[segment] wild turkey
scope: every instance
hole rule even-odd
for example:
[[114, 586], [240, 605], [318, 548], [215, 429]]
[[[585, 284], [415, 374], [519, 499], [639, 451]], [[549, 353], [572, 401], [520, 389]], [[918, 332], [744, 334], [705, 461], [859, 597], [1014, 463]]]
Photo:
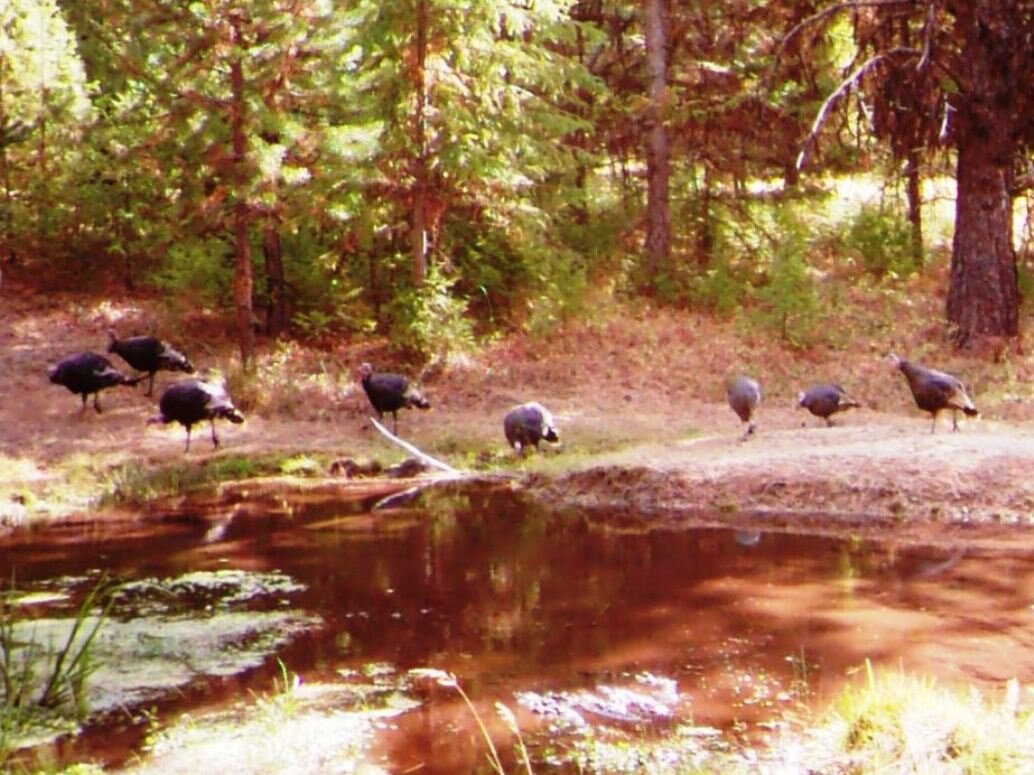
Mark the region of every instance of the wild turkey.
[[890, 354], [887, 359], [905, 375], [918, 408], [930, 413], [932, 418], [931, 433], [935, 432], [937, 416], [940, 411], [947, 409], [952, 410], [953, 432], [958, 432], [957, 412], [962, 411], [968, 416], [977, 416], [979, 413], [961, 381], [955, 377], [947, 373], [923, 367], [901, 358], [894, 354]]
[[424, 409], [429, 409], [431, 405], [418, 389], [411, 385], [406, 377], [390, 373], [375, 373], [370, 363], [363, 363], [360, 367], [361, 384], [371, 404], [380, 419], [386, 413], [391, 412], [393, 419], [393, 430], [397, 435], [397, 411], [402, 408], [413, 407]]
[[84, 352], [64, 359], [48, 369], [48, 377], [52, 383], [64, 386], [73, 393], [81, 395], [82, 405], [80, 412], [84, 411], [90, 394], [94, 395], [94, 407], [97, 413], [103, 412], [99, 403], [99, 394], [101, 390], [120, 385], [133, 386], [142, 381], [144, 377], [133, 378], [125, 376], [115, 369], [109, 360], [103, 356], [92, 352]]
[[798, 394], [798, 407], [808, 409], [812, 414], [825, 420], [828, 426], [833, 426], [832, 415], [850, 408], [861, 407], [860, 403], [849, 396], [838, 384], [817, 384]]
[[238, 424], [244, 422], [244, 417], [234, 406], [223, 384], [196, 379], [188, 379], [172, 385], [165, 390], [160, 399], [159, 406], [160, 413], [149, 419], [147, 423], [163, 423], [177, 422], [185, 427], [187, 433], [185, 451], [189, 453], [192, 425], [206, 420], [210, 421], [213, 447], [218, 448], [220, 443], [216, 433], [214, 422], [216, 418], [222, 418]]
[[109, 341], [108, 352], [117, 354], [133, 368], [139, 371], [147, 372], [149, 380], [146, 396], [152, 395], [155, 373], [160, 370], [194, 373], [194, 367], [186, 357], [167, 343], [152, 336], [138, 336], [120, 340], [114, 329], [108, 329]]
[[528, 402], [513, 408], [504, 416], [503, 427], [507, 441], [516, 452], [522, 456], [526, 447], [530, 445], [538, 450], [540, 441], [559, 442], [559, 437], [551, 413], [538, 402]]
[[727, 391], [727, 398], [730, 406], [743, 422], [747, 424], [747, 428], [740, 440], [746, 440], [755, 432], [755, 425], [753, 421], [753, 417], [762, 395], [758, 381], [745, 376], [739, 376], [729, 384]]

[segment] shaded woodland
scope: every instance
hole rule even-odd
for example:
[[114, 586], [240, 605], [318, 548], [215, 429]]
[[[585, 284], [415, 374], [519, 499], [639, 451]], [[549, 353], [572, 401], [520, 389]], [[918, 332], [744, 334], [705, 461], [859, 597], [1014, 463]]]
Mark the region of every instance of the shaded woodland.
[[[9, 0], [0, 11], [0, 270], [52, 287], [88, 282], [161, 293], [172, 305], [213, 310], [232, 324], [244, 365], [252, 358], [257, 336], [350, 337], [379, 333], [415, 358], [433, 359], [497, 330], [544, 331], [615, 294], [722, 313], [754, 304], [785, 340], [807, 338], [809, 252], [821, 243], [881, 281], [920, 272], [931, 259], [923, 234], [923, 181], [949, 176], [958, 184], [945, 321], [959, 347], [1018, 336], [1024, 261], [1014, 231], [1014, 205], [1030, 183], [1034, 15], [1028, 3], [1003, 0], [903, 0], [727, 2], [496, 0], [441, 1], [223, 0]], [[798, 213], [840, 176], [874, 174], [886, 182], [885, 202], [854, 214], [835, 236], [813, 234]]]

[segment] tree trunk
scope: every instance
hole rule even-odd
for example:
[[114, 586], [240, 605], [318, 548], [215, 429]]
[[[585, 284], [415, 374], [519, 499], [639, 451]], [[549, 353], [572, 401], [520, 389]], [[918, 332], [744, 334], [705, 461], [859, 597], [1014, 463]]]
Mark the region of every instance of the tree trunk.
[[286, 331], [288, 319], [286, 305], [286, 286], [282, 255], [282, 246], [276, 219], [272, 216], [266, 221], [263, 233], [263, 247], [269, 303], [267, 318], [267, 333], [275, 338]]
[[920, 150], [913, 146], [906, 153], [906, 178], [908, 217], [911, 227], [911, 253], [916, 266], [921, 268], [923, 264], [923, 241]]
[[[229, 111], [235, 173], [236, 202], [233, 211], [235, 255], [234, 298], [238, 339], [243, 369], [248, 369], [254, 351], [255, 339], [252, 323], [253, 307], [253, 274], [249, 236], [250, 216], [246, 186], [247, 174], [245, 166], [247, 147], [247, 139], [245, 129], [245, 89], [242, 60], [238, 53], [233, 59], [230, 66], [231, 96]], [[230, 25], [232, 46], [241, 46], [240, 19], [233, 18]]]
[[697, 219], [696, 250], [696, 262], [699, 269], [703, 271], [711, 265], [714, 249], [714, 234], [712, 214], [712, 190], [713, 184], [710, 162], [703, 160], [702, 185], [698, 195], [699, 207]]
[[1010, 185], [1012, 155], [993, 148], [986, 138], [972, 136], [958, 145], [957, 196], [950, 283], [947, 305], [947, 320], [955, 326], [954, 338], [957, 346], [966, 347], [982, 336], [1015, 336], [1018, 332], [1019, 293], [1018, 289], [1016, 259], [1012, 243], [1012, 204]]
[[425, 68], [428, 43], [428, 15], [427, 0], [418, 0], [417, 5], [416, 49], [413, 75], [416, 94], [416, 114], [414, 118], [414, 144], [417, 152], [413, 162], [413, 186], [410, 245], [411, 251], [411, 278], [414, 285], [419, 286], [426, 280], [428, 268], [427, 258], [428, 248], [426, 207], [428, 187], [428, 173], [426, 131], [426, 105], [428, 100]]
[[982, 337], [1012, 337], [1018, 335], [1019, 297], [1016, 258], [1012, 242], [1012, 181], [1017, 152], [1017, 103], [1028, 84], [1019, 82], [1019, 75], [1012, 67], [1015, 46], [1021, 44], [1012, 25], [1016, 20], [999, 0], [955, 4], [959, 27], [964, 36], [960, 77], [961, 88], [956, 100], [957, 195], [950, 283], [947, 304], [947, 320], [955, 327], [954, 338], [958, 347], [976, 346]]
[[646, 280], [648, 286], [656, 287], [658, 277], [668, 269], [671, 247], [670, 204], [669, 182], [670, 178], [669, 142], [664, 117], [667, 94], [667, 17], [666, 0], [645, 0], [644, 17], [647, 62], [649, 77], [649, 103], [646, 114], [647, 140], [646, 156], [648, 184], [646, 252], [648, 276]]

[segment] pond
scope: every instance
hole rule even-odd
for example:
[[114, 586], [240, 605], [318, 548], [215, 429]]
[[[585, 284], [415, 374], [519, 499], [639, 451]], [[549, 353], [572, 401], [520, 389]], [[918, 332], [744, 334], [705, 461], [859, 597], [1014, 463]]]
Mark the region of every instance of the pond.
[[[103, 571], [120, 580], [183, 579], [200, 572], [240, 572], [281, 585], [265, 604], [247, 608], [275, 616], [263, 655], [220, 670], [201, 670], [174, 688], [139, 696], [150, 723], [267, 691], [285, 668], [308, 683], [379, 673], [412, 702], [378, 730], [366, 754], [390, 772], [448, 773], [487, 770], [478, 717], [504, 739], [494, 702], [513, 711], [538, 770], [563, 769], [564, 756], [589, 729], [641, 737], [686, 724], [703, 734], [741, 740], [762, 737], [774, 720], [835, 693], [866, 660], [989, 687], [1034, 677], [1034, 554], [1020, 551], [963, 550], [730, 529], [631, 529], [629, 520], [554, 508], [498, 485], [436, 487], [397, 507], [372, 510], [384, 490], [242, 491], [120, 521], [67, 523], [14, 534], [0, 541], [0, 573], [24, 593], [77, 588]], [[149, 730], [139, 715], [104, 713], [85, 733], [50, 748], [50, 764], [90, 760], [115, 768], [132, 761]], [[473, 713], [456, 690], [408, 672], [428, 667], [453, 676], [474, 705]], [[192, 591], [182, 599], [200, 615], [211, 615], [213, 601]], [[506, 741], [499, 755], [512, 765], [515, 749]], [[219, 652], [238, 649], [237, 643], [216, 642]]]

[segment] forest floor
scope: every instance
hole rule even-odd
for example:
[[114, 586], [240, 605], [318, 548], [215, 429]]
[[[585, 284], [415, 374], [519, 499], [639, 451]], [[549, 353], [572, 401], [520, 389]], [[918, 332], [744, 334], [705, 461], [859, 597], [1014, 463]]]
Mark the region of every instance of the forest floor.
[[[739, 322], [671, 310], [615, 308], [591, 321], [566, 325], [545, 340], [512, 336], [419, 376], [434, 409], [401, 413], [398, 433], [422, 449], [461, 468], [515, 471], [543, 496], [627, 521], [633, 513], [653, 525], [690, 521], [812, 532], [882, 532], [941, 542], [1020, 541], [1034, 518], [1034, 399], [1029, 394], [1034, 362], [1017, 347], [996, 356], [954, 354], [936, 321], [940, 302], [932, 292], [926, 305], [879, 296], [886, 320], [857, 319], [880, 292], [871, 289], [837, 314], [837, 335], [809, 348], [792, 348]], [[332, 342], [321, 347], [265, 342], [249, 378], [234, 370], [232, 339], [217, 318], [200, 312], [178, 318], [153, 300], [35, 294], [28, 286], [7, 282], [0, 301], [0, 526], [87, 509], [118, 467], [205, 466], [223, 456], [283, 455], [374, 458], [391, 464], [405, 456], [373, 430], [354, 372], [364, 359], [389, 368], [383, 342]], [[46, 379], [47, 366], [84, 348], [104, 353], [109, 326], [123, 335], [154, 332], [185, 350], [200, 367], [221, 367], [247, 423], [218, 426], [224, 445], [213, 451], [207, 427], [196, 427], [190, 455], [184, 455], [182, 428], [147, 424], [162, 388], [183, 375], [159, 373], [152, 399], [141, 388], [108, 390], [100, 398], [105, 413], [79, 412], [79, 399]], [[967, 381], [982, 415], [953, 433], [948, 412], [931, 434], [929, 417], [915, 409], [904, 379], [881, 358], [890, 348], [955, 373]], [[505, 447], [500, 420], [510, 406], [533, 398], [546, 404], [556, 416], [563, 444], [519, 461]], [[837, 380], [865, 406], [837, 417], [833, 428], [795, 407], [795, 394], [813, 381]], [[724, 401], [724, 380], [740, 371], [758, 377], [765, 393], [754, 438], [740, 442], [742, 427]]]

